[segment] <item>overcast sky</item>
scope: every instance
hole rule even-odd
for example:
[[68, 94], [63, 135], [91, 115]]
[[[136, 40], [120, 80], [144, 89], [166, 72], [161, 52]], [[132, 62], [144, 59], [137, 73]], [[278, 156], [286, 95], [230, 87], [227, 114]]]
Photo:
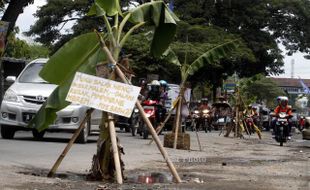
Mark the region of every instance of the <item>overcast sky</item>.
[[[303, 54], [299, 53], [296, 53], [292, 56], [285, 56], [285, 60], [284, 58], [285, 64], [284, 68], [285, 70], [285, 74], [280, 75], [277, 77], [291, 77], [291, 70], [292, 72], [291, 65], [292, 60], [293, 58], [295, 63], [294, 66], [294, 77], [297, 78], [299, 77], [304, 78], [310, 79], [310, 60], [308, 60], [303, 58]], [[38, 7], [43, 5], [47, 2], [44, 0], [35, 0], [33, 5], [28, 6], [24, 9], [24, 13], [20, 15], [16, 23], [16, 25], [20, 28], [21, 32], [28, 31], [31, 25], [34, 23], [35, 19], [33, 15], [38, 8]], [[20, 34], [19, 37], [23, 38]]]

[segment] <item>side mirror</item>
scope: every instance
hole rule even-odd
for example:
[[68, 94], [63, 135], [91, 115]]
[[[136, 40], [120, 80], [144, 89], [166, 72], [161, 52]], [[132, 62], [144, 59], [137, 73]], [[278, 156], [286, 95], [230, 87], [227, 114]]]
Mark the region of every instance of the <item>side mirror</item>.
[[12, 83], [16, 81], [16, 77], [14, 76], [8, 76], [6, 79], [7, 82], [12, 82]]

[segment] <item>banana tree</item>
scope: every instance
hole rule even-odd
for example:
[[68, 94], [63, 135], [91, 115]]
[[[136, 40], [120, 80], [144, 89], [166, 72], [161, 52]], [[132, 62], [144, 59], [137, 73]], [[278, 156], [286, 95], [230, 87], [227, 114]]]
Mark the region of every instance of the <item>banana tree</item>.
[[[103, 63], [107, 64], [120, 61], [120, 53], [129, 36], [136, 30], [144, 26], [152, 26], [153, 37], [150, 43], [150, 52], [155, 56], [160, 56], [167, 49], [175, 34], [176, 30], [176, 23], [178, 19], [169, 9], [163, 1], [154, 1], [143, 4], [126, 12], [122, 12], [120, 5], [118, 0], [95, 0], [89, 11], [88, 16], [92, 16], [101, 17], [106, 24], [97, 28], [103, 28], [104, 32], [94, 32], [83, 34], [73, 39], [60, 48], [49, 60], [40, 73], [40, 76], [47, 81], [58, 85], [58, 86], [43, 105], [29, 126], [33, 126], [40, 131], [46, 129], [56, 119], [56, 112], [71, 104], [65, 101], [67, 93], [74, 76], [77, 71], [93, 75], [96, 75], [96, 66]], [[97, 153], [94, 157], [91, 177], [98, 180], [114, 178], [113, 159], [111, 153], [111, 141], [109, 129], [105, 124], [108, 123], [108, 114], [103, 111], [100, 129], [100, 134], [98, 142]], [[131, 26], [129, 30], [125, 31], [125, 25]], [[111, 76], [113, 79], [113, 72]]]
[[[222, 59], [227, 57], [233, 51], [238, 47], [239, 41], [239, 40], [235, 39], [237, 40], [227, 41], [229, 42], [224, 42], [218, 45], [207, 51], [201, 55], [195, 60], [190, 64], [188, 64], [186, 59], [185, 57], [185, 61], [182, 65], [176, 55], [170, 48], [166, 51], [164, 53], [162, 57], [168, 61], [168, 62], [176, 65], [179, 67], [180, 71], [181, 78], [180, 89], [179, 95], [176, 103], [174, 107], [178, 108], [177, 109], [176, 116], [176, 123], [174, 129], [175, 134], [174, 141], [174, 148], [176, 148], [177, 142], [178, 133], [180, 128], [180, 122], [181, 108], [182, 102], [184, 98], [185, 85], [189, 76], [193, 75], [199, 70], [203, 67], [208, 64], [211, 65], [218, 65], [219, 61]], [[158, 131], [164, 126], [162, 125]]]

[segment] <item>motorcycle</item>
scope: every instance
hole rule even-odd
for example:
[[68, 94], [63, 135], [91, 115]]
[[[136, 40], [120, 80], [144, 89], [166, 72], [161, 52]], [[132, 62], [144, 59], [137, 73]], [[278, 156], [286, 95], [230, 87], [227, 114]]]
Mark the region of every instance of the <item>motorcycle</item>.
[[212, 128], [209, 122], [210, 120], [210, 110], [208, 109], [204, 109], [203, 111], [202, 109], [201, 115], [203, 128], [207, 134], [208, 131], [211, 132], [211, 128]]
[[[158, 122], [158, 118], [156, 118], [156, 117], [158, 110], [158, 101], [154, 100], [145, 100], [142, 104], [146, 117], [149, 119], [155, 129], [156, 129]], [[144, 139], [146, 139], [148, 138], [149, 132], [147, 125], [141, 120], [138, 131], [141, 137], [142, 135]]]
[[283, 143], [287, 142], [288, 138], [289, 130], [289, 123], [288, 119], [289, 117], [285, 112], [281, 112], [277, 117], [276, 124], [275, 129], [276, 127], [275, 136], [275, 140], [280, 143], [280, 146], [283, 146]]
[[196, 130], [194, 129], [198, 130], [197, 127], [198, 127], [197, 124], [199, 124], [200, 114], [199, 110], [197, 109], [196, 109], [192, 112], [191, 116], [192, 124], [190, 126], [192, 131]]
[[304, 116], [301, 116], [299, 120], [298, 127], [299, 131], [302, 132], [305, 127], [306, 120]]

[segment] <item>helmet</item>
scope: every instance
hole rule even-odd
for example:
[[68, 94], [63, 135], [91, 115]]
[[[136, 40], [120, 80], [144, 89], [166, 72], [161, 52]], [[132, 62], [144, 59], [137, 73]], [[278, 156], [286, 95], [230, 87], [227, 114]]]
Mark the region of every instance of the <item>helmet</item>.
[[157, 80], [153, 80], [151, 83], [152, 86], [160, 86], [160, 82]]
[[287, 106], [288, 102], [288, 98], [285, 96], [281, 96], [277, 97], [278, 104], [284, 107]]
[[160, 80], [159, 82], [161, 86], [166, 87], [167, 87], [167, 82], [164, 80]]

